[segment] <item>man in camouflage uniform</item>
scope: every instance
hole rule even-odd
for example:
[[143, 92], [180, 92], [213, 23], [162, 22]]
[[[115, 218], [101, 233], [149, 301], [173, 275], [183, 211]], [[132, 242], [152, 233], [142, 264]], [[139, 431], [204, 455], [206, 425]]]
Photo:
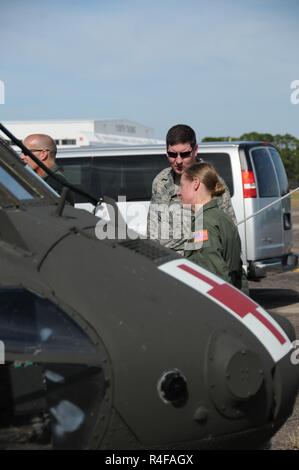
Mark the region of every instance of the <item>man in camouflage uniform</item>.
[[[180, 124], [171, 128], [168, 132], [166, 138], [167, 157], [170, 165], [171, 166], [161, 171], [155, 178], [152, 187], [152, 195], [147, 222], [147, 234], [149, 238], [158, 240], [163, 246], [174, 249], [183, 255], [185, 245], [188, 240], [188, 231], [184, 230], [188, 216], [187, 210], [182, 208], [181, 201], [177, 194], [179, 188], [181, 176], [184, 170], [201, 160], [197, 157], [198, 147], [194, 130], [190, 126]], [[224, 194], [217, 198], [218, 205], [233, 221], [236, 225], [236, 218], [232, 205], [229, 191], [223, 179], [219, 175], [219, 180], [223, 183], [226, 189]], [[166, 215], [173, 206], [175, 214], [168, 227], [168, 231], [163, 232], [163, 221], [167, 219]], [[172, 223], [176, 220], [179, 220], [178, 213], [180, 213], [181, 227], [181, 236], [176, 236], [179, 231], [177, 229], [177, 223]]]

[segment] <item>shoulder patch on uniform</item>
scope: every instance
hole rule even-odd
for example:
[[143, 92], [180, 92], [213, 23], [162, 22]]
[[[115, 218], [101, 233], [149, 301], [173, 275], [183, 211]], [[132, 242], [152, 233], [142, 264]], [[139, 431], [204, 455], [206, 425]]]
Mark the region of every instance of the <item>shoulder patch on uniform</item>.
[[200, 242], [208, 241], [209, 237], [208, 234], [208, 230], [204, 229], [206, 230], [200, 230], [196, 232], [193, 233], [193, 238], [194, 236], [193, 243]]

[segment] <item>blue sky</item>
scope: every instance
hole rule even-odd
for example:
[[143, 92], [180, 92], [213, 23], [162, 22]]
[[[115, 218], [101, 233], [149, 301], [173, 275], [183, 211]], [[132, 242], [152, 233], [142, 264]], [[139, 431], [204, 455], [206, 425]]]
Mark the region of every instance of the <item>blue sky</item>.
[[293, 0], [91, 0], [0, 0], [0, 39], [1, 49], [0, 78], [5, 84], [5, 104], [0, 105], [0, 120], [88, 118], [123, 118], [139, 122], [154, 128], [156, 137], [163, 138], [169, 127], [180, 122], [193, 126], [199, 137], [227, 135], [237, 136], [245, 132], [254, 131], [277, 133], [291, 133], [299, 138], [299, 105], [290, 104], [291, 82], [299, 78], [299, 0]]

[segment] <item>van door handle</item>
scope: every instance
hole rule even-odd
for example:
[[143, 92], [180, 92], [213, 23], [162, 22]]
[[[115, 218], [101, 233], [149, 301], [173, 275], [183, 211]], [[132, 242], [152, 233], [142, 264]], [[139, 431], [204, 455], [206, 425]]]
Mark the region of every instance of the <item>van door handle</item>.
[[291, 215], [291, 213], [284, 213], [283, 216], [283, 224], [284, 230], [291, 230], [292, 226]]
[[262, 239], [263, 242], [273, 243], [273, 241], [272, 237], [265, 237], [263, 238]]

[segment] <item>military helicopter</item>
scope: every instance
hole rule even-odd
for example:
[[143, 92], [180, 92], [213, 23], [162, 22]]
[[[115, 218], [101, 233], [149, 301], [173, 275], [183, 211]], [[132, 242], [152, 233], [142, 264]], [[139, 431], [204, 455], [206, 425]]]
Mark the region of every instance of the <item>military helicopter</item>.
[[[9, 145], [0, 140], [0, 339], [5, 347], [5, 363], [0, 366], [0, 447], [7, 449], [21, 448], [48, 449], [235, 449], [262, 448], [291, 415], [297, 392], [299, 379], [299, 366], [292, 362], [294, 331], [287, 321], [278, 317], [274, 318], [249, 298], [214, 275], [150, 240], [134, 239], [98, 240], [95, 235], [95, 227], [99, 219], [89, 213], [65, 204], [65, 196], [59, 197], [42, 180], [26, 167]], [[24, 152], [34, 159], [34, 155], [18, 142]]]

